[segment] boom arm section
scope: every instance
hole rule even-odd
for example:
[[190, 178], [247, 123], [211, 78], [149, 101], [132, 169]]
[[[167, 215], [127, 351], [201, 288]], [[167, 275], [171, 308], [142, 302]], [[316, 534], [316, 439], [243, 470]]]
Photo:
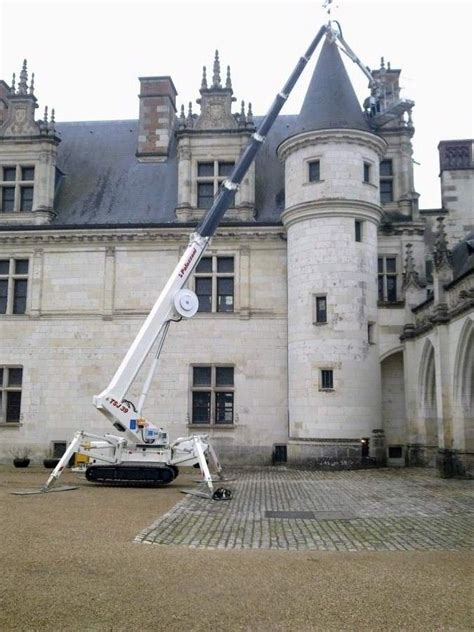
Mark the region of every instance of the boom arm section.
[[165, 326], [170, 320], [193, 316], [197, 310], [196, 297], [191, 292], [182, 289], [197, 265], [224, 215], [231, 203], [233, 194], [241, 182], [293, 88], [322, 38], [329, 30], [329, 26], [322, 26], [304, 54], [299, 60], [282, 89], [275, 98], [273, 103], [236, 164], [229, 179], [225, 180], [211, 207], [197, 230], [192, 236], [189, 244], [111, 381], [103, 392], [93, 398], [95, 406], [109, 418], [116, 427], [135, 439], [139, 436], [130, 423], [134, 413], [123, 399], [154, 344]]

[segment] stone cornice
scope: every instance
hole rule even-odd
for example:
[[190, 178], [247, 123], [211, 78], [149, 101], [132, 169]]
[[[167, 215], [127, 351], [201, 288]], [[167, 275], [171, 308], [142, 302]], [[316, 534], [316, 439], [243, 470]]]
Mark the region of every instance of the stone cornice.
[[[27, 246], [42, 244], [75, 244], [94, 243], [107, 245], [125, 243], [141, 243], [145, 242], [158, 243], [181, 243], [187, 241], [193, 231], [189, 227], [173, 228], [139, 229], [84, 229], [66, 230], [62, 229], [54, 230], [36, 230], [32, 231], [20, 230], [10, 230], [3, 232], [0, 227], [0, 245], [7, 245], [11, 244]], [[281, 240], [285, 235], [282, 226], [248, 227], [224, 227], [217, 232], [215, 238], [243, 241]]]
[[216, 135], [221, 136], [231, 135], [233, 136], [238, 135], [250, 137], [254, 132], [256, 127], [252, 126], [251, 128], [238, 128], [232, 129], [228, 128], [222, 129], [202, 129], [186, 128], [178, 129], [175, 133], [176, 138], [180, 140], [184, 138], [201, 137], [207, 137], [214, 138]]
[[368, 146], [372, 149], [381, 157], [383, 156], [387, 147], [387, 142], [380, 137], [372, 133], [360, 130], [338, 129], [332, 130], [319, 130], [306, 132], [289, 138], [285, 140], [278, 146], [277, 151], [278, 156], [281, 160], [285, 160], [289, 154], [299, 149], [316, 144], [348, 143]]
[[351, 217], [370, 221], [378, 226], [382, 216], [382, 211], [380, 206], [371, 203], [358, 200], [336, 198], [334, 199], [324, 199], [298, 204], [284, 210], [281, 216], [282, 222], [287, 229], [293, 224], [310, 219], [325, 217]]
[[[57, 146], [62, 141], [57, 135], [48, 136], [37, 134], [39, 135], [18, 136], [14, 136], [0, 137], [0, 143], [3, 145], [26, 145], [30, 149], [36, 149], [38, 144], [43, 143]], [[4, 147], [1, 148], [4, 150]]]
[[407, 221], [409, 222], [398, 222], [382, 223], [381, 227], [381, 231], [382, 235], [388, 236], [393, 235], [424, 235], [426, 226], [424, 222]]

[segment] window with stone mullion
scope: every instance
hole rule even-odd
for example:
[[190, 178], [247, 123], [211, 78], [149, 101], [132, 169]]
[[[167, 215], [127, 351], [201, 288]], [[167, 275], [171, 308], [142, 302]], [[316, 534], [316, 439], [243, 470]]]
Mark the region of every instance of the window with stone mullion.
[[382, 204], [389, 203], [394, 201], [393, 180], [393, 161], [390, 159], [386, 159], [380, 162], [380, 200]]
[[29, 263], [28, 259], [0, 259], [0, 314], [26, 314], [28, 283], [28, 275]]
[[234, 367], [208, 366], [194, 366], [193, 371], [191, 424], [218, 425], [233, 424], [234, 418]]
[[[216, 160], [211, 162], [198, 162], [197, 169], [197, 207], [201, 209], [207, 209], [211, 208], [214, 199], [223, 181], [232, 173], [235, 163], [228, 161], [220, 161]], [[235, 206], [235, 193], [230, 203], [230, 207]]]
[[378, 300], [381, 302], [395, 302], [398, 300], [397, 289], [397, 261], [395, 256], [384, 256], [378, 258]]
[[20, 367], [5, 367], [0, 367], [0, 423], [20, 423], [22, 387], [23, 371]]
[[212, 255], [214, 256], [203, 257], [197, 266], [194, 277], [194, 289], [199, 301], [199, 306], [198, 311], [211, 313], [222, 312], [230, 313], [234, 311], [234, 257], [220, 256]]
[[35, 167], [27, 165], [17, 165], [13, 166], [4, 166], [0, 168], [0, 186], [1, 190], [0, 201], [0, 212], [6, 213], [10, 213], [18, 211], [31, 211], [33, 206]]

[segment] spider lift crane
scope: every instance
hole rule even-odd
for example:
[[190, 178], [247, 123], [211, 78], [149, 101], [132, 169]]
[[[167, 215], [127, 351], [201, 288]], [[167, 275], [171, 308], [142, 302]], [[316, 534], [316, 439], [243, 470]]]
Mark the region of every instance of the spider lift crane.
[[[224, 181], [211, 207], [191, 237], [187, 247], [108, 386], [93, 399], [94, 406], [108, 419], [119, 434], [96, 435], [83, 431], [76, 432], [71, 442], [40, 492], [50, 491], [73, 455], [77, 453], [90, 457], [86, 473], [87, 480], [104, 483], [151, 484], [166, 485], [175, 479], [181, 466], [199, 466], [208, 490], [208, 497], [217, 500], [230, 499], [231, 491], [224, 488], [215, 489], [213, 483], [223, 479], [221, 467], [207, 434], [195, 434], [170, 442], [166, 431], [142, 417], [143, 406], [170, 324], [194, 316], [198, 309], [198, 299], [194, 292], [184, 287], [208, 246], [232, 200], [233, 196], [297, 81], [324, 35], [339, 40], [349, 55], [372, 80], [370, 72], [358, 59], [342, 38], [340, 28], [334, 28], [330, 20], [328, 24], [321, 27], [303, 56], [299, 60], [236, 164], [229, 178]], [[137, 407], [125, 397], [140, 369], [155, 345], [156, 350]], [[209, 464], [215, 472], [217, 479], [211, 475]]]

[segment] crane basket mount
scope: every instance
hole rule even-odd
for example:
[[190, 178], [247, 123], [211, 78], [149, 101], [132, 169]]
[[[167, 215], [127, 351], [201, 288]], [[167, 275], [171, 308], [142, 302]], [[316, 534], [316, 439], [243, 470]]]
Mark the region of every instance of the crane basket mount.
[[[301, 57], [236, 163], [229, 178], [224, 181], [211, 207], [191, 237], [187, 247], [109, 384], [101, 393], [93, 398], [95, 407], [109, 420], [121, 436], [113, 434], [96, 435], [83, 431], [77, 432], [43, 487], [35, 493], [51, 491], [53, 487], [71, 458], [76, 453], [89, 456], [90, 464], [86, 471], [87, 480], [110, 483], [166, 485], [175, 479], [181, 466], [199, 466], [208, 491], [206, 496], [218, 501], [231, 498], [231, 491], [222, 487], [215, 489], [214, 482], [224, 480], [220, 463], [207, 435], [199, 434], [179, 438], [170, 444], [167, 432], [141, 416], [141, 412], [171, 322], [191, 318], [198, 310], [198, 300], [195, 294], [184, 287], [208, 246], [232, 200], [234, 192], [238, 188], [284, 104], [324, 35], [336, 36], [330, 22], [320, 28], [307, 50]], [[144, 362], [155, 346], [156, 352], [143, 387], [138, 408], [125, 397]], [[211, 468], [217, 477], [211, 476]]]

